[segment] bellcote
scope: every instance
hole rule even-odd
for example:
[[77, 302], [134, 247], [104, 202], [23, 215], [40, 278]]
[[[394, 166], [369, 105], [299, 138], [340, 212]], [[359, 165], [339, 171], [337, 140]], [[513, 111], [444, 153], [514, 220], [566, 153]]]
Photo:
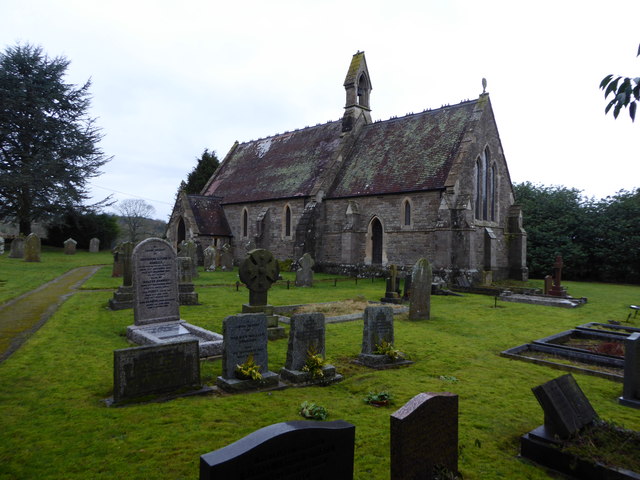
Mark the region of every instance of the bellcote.
[[344, 82], [346, 97], [345, 111], [342, 122], [342, 131], [344, 132], [352, 130], [359, 120], [363, 119], [365, 123], [371, 123], [370, 93], [372, 89], [370, 78], [366, 63], [364, 52], [357, 52], [353, 57]]

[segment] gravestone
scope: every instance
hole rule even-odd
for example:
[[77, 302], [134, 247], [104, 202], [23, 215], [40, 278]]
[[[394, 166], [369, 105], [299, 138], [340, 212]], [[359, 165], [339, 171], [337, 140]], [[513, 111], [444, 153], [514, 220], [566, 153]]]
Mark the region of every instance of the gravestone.
[[307, 383], [316, 383], [327, 384], [342, 380], [342, 375], [336, 375], [336, 368], [332, 365], [324, 365], [320, 373], [314, 377], [310, 372], [303, 370], [309, 354], [318, 355], [325, 359], [325, 318], [323, 313], [308, 313], [306, 314], [296, 314], [291, 317], [289, 337], [287, 354], [284, 368], [280, 370], [280, 375], [283, 380], [296, 384]]
[[548, 436], [552, 438], [556, 436], [561, 439], [565, 439], [578, 432], [584, 427], [590, 424], [597, 418], [597, 414], [571, 374], [567, 374], [532, 389], [535, 396], [544, 411], [544, 428]]
[[403, 301], [399, 293], [400, 288], [399, 283], [398, 273], [396, 265], [390, 265], [389, 270], [389, 278], [386, 279], [386, 288], [385, 297], [381, 298], [381, 301], [387, 303], [399, 304]]
[[198, 305], [198, 295], [195, 291], [194, 285], [192, 281], [192, 259], [188, 257], [178, 257], [177, 259], [179, 283], [178, 282], [179, 300], [180, 305]]
[[449, 478], [446, 474], [458, 474], [458, 396], [452, 393], [445, 392], [441, 393], [420, 393], [391, 415], [390, 420], [390, 460], [391, 480], [401, 480]]
[[134, 306], [134, 319], [135, 325], [175, 321], [179, 320], [179, 310], [178, 283], [175, 253], [169, 243], [163, 240], [155, 238], [150, 238], [141, 242], [134, 248], [132, 256], [133, 270]]
[[295, 285], [298, 287], [313, 287], [313, 272], [312, 268], [315, 264], [315, 262], [309, 253], [305, 253], [298, 261], [300, 269], [296, 271], [296, 276]]
[[620, 404], [636, 408], [640, 408], [640, 333], [637, 332], [630, 335], [625, 341], [624, 379], [623, 388], [623, 394], [619, 399]]
[[95, 237], [90, 239], [89, 250], [90, 253], [97, 253], [99, 252], [100, 244], [100, 240]]
[[553, 278], [551, 275], [547, 275], [544, 277], [544, 281], [543, 294], [548, 295], [550, 291], [553, 286]]
[[557, 255], [555, 261], [553, 268], [553, 284], [548, 293], [550, 295], [560, 297], [566, 297], [567, 293], [566, 288], [562, 287], [561, 282], [561, 277], [563, 265], [562, 255]]
[[203, 252], [203, 267], [205, 271], [215, 271], [217, 266], [216, 261], [216, 249], [213, 245], [209, 245]]
[[0, 255], [4, 254], [5, 246], [5, 240], [1, 235], [0, 237]]
[[404, 365], [412, 363], [402, 358], [393, 359], [389, 356], [385, 354], [374, 353], [383, 343], [393, 347], [394, 342], [394, 334], [393, 311], [392, 307], [384, 306], [370, 306], [365, 308], [363, 320], [363, 332], [362, 349], [356, 360], [357, 363], [373, 368], [387, 368], [390, 366], [395, 366]]
[[[223, 331], [224, 343], [222, 357], [222, 375], [217, 378], [217, 386], [226, 391], [235, 392], [256, 389], [277, 387], [279, 383], [279, 376], [268, 370], [268, 356], [267, 347], [268, 339], [266, 314], [260, 313], [251, 313], [226, 317], [223, 321]], [[245, 363], [252, 357], [255, 364], [259, 366], [259, 371], [262, 376], [262, 380], [256, 380], [239, 378], [236, 372], [236, 367]]]
[[229, 243], [225, 243], [218, 252], [218, 257], [216, 261], [220, 266], [223, 271], [233, 271], [233, 254], [231, 245]]
[[112, 277], [117, 278], [122, 277], [123, 273], [123, 263], [121, 259], [120, 252], [120, 245], [118, 245], [112, 249], [113, 258]]
[[68, 239], [64, 241], [64, 253], [67, 255], [74, 255], [76, 252], [77, 241], [71, 238], [68, 238]]
[[405, 277], [404, 284], [403, 296], [403, 300], [408, 300], [410, 299], [410, 295], [412, 282], [412, 278], [411, 274], [407, 274]]
[[200, 362], [197, 340], [172, 343], [162, 345], [146, 346], [114, 350], [114, 386], [113, 403], [117, 404], [152, 395], [156, 395], [179, 391], [183, 393], [190, 392], [197, 390], [201, 393], [213, 390], [209, 388], [201, 390], [200, 367]]
[[40, 262], [41, 250], [41, 242], [39, 237], [34, 233], [30, 233], [26, 238], [24, 245], [24, 262]]
[[411, 288], [409, 314], [409, 320], [426, 320], [430, 319], [431, 294], [432, 284], [432, 269], [429, 261], [425, 258], [420, 258], [413, 267], [411, 278]]
[[164, 344], [178, 341], [199, 340], [199, 353], [201, 357], [220, 355], [223, 347], [223, 336], [180, 320], [179, 308], [178, 277], [176, 255], [171, 245], [164, 240], [157, 238], [148, 238], [137, 245], [133, 250], [132, 262], [134, 300], [134, 325], [127, 327], [127, 338], [137, 344]]
[[9, 258], [24, 258], [24, 238], [20, 237], [16, 237], [11, 241], [10, 249]]
[[[132, 254], [134, 246], [134, 242], [123, 242], [117, 248], [117, 253], [118, 261], [121, 265], [123, 283], [114, 293], [113, 298], [109, 300], [109, 308], [112, 310], [117, 310], [133, 308], [133, 299], [134, 295], [132, 281]], [[116, 268], [114, 264], [114, 270]]]
[[197, 268], [198, 264], [197, 251], [197, 247], [194, 241], [183, 241], [181, 244], [180, 249], [178, 253], [180, 257], [190, 257], [191, 261], [192, 278], [198, 278], [198, 273]]
[[246, 285], [250, 292], [249, 297], [249, 304], [243, 304], [242, 309], [242, 313], [255, 313], [259, 312], [264, 313], [267, 317], [269, 332], [269, 338], [273, 340], [280, 338], [284, 338], [285, 334], [284, 328], [278, 325], [278, 316], [273, 314], [273, 306], [268, 304], [267, 299], [267, 293], [272, 284], [275, 283], [279, 276], [279, 266], [277, 261], [272, 254], [268, 250], [260, 249], [256, 249], [249, 252], [239, 267], [239, 278]]
[[200, 456], [200, 480], [250, 480], [267, 479], [290, 480], [306, 479], [311, 480], [353, 480], [355, 426], [342, 420], [326, 422], [304, 421], [289, 421], [268, 426], [256, 431], [229, 445], [218, 450]]

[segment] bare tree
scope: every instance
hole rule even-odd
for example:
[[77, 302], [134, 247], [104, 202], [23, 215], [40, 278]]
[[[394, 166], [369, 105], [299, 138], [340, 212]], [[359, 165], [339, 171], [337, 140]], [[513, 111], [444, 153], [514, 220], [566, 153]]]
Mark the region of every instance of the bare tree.
[[145, 220], [150, 218], [155, 212], [155, 208], [151, 205], [140, 199], [126, 199], [119, 202], [116, 208], [119, 213], [128, 235], [128, 240], [132, 242], [136, 242], [140, 240], [144, 233], [144, 228]]

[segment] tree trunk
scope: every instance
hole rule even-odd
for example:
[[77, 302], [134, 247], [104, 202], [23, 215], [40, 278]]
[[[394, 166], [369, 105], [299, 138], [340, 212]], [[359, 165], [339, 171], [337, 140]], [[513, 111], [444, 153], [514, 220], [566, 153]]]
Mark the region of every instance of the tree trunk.
[[31, 222], [29, 219], [25, 219], [21, 218], [19, 221], [19, 233], [24, 235], [26, 236], [30, 234], [31, 232]]

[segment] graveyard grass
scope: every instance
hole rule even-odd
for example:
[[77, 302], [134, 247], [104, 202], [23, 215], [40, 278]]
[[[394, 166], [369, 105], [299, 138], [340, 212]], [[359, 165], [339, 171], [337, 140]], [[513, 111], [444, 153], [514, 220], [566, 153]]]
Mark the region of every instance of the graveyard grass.
[[[305, 400], [328, 408], [329, 420], [343, 419], [356, 425], [355, 479], [389, 479], [389, 415], [418, 393], [451, 391], [459, 395], [459, 467], [465, 479], [513, 478], [544, 479], [550, 476], [544, 469], [518, 458], [519, 436], [542, 424], [543, 413], [530, 389], [565, 372], [498, 356], [503, 350], [592, 321], [627, 320], [629, 305], [640, 301], [640, 287], [634, 286], [565, 282], [571, 295], [589, 297], [589, 303], [575, 310], [499, 302], [496, 309], [492, 296], [432, 297], [431, 321], [410, 322], [401, 314], [395, 321], [395, 346], [416, 363], [401, 369], [375, 371], [349, 363], [361, 350], [362, 321], [326, 325], [326, 358], [346, 379], [328, 387], [291, 388], [280, 391], [229, 396], [205, 396], [117, 408], [106, 408], [102, 401], [113, 393], [113, 350], [129, 347], [125, 335], [126, 326], [133, 324], [132, 310], [110, 311], [105, 306], [122, 279], [111, 279], [110, 253], [66, 255], [46, 248], [38, 265], [0, 256], [0, 302], [33, 288], [75, 266], [97, 262], [107, 264], [58, 310], [34, 336], [0, 366], [0, 479], [152, 478], [197, 479], [200, 455], [225, 446], [262, 427], [279, 422], [301, 419], [297, 411]], [[242, 287], [236, 292], [237, 272], [201, 272], [195, 284], [202, 305], [181, 307], [181, 318], [193, 324], [221, 333], [223, 317], [240, 312], [240, 305], [248, 301], [248, 291]], [[343, 279], [334, 286], [333, 277], [318, 275], [313, 288], [294, 288], [295, 274], [286, 272], [283, 277], [292, 281], [289, 291], [281, 281], [269, 292], [270, 304], [279, 305], [343, 300], [363, 295], [370, 300], [378, 300], [384, 293], [384, 281]], [[633, 430], [640, 430], [639, 411], [617, 404], [623, 384], [582, 374], [573, 374], [600, 417]], [[285, 363], [287, 338], [269, 343], [269, 369], [277, 373]], [[389, 392], [395, 401], [390, 407], [374, 408], [363, 401], [369, 392]], [[203, 381], [212, 385], [222, 369], [220, 360], [202, 362]], [[629, 323], [640, 327], [640, 316]]]

